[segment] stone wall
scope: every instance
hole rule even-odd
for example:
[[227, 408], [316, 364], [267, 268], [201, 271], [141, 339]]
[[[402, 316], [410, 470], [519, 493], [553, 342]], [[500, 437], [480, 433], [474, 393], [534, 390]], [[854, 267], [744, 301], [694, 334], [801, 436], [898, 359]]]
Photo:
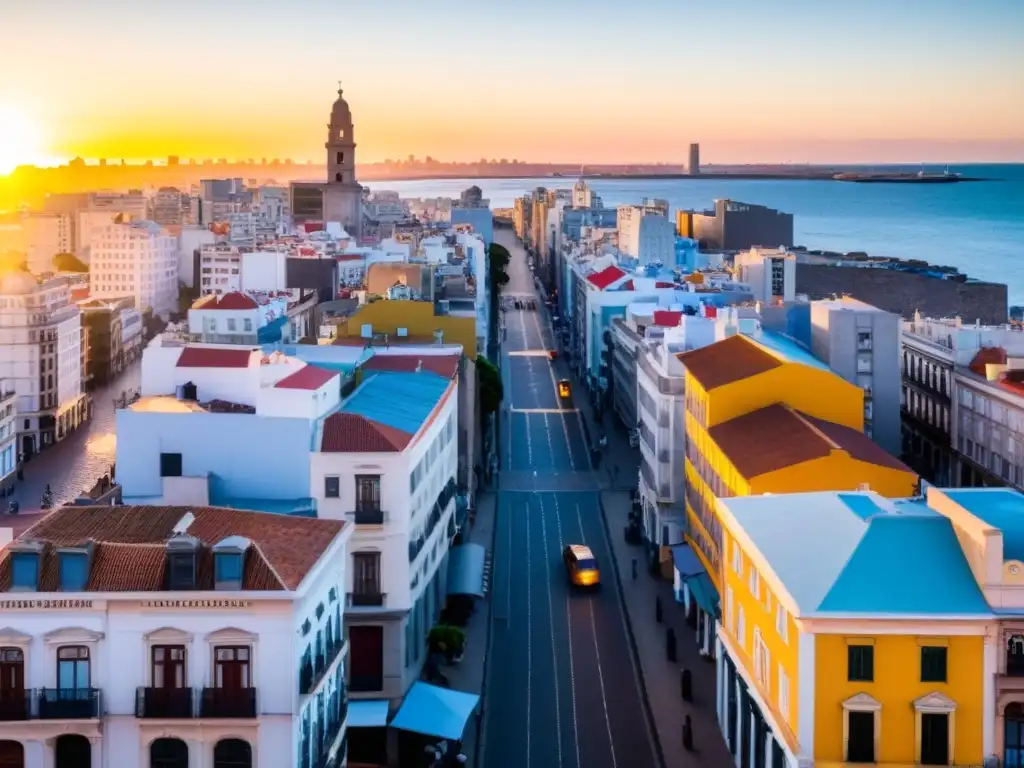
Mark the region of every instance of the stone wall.
[[834, 295], [848, 295], [911, 320], [916, 309], [925, 317], [960, 317], [965, 323], [1002, 324], [1008, 321], [1008, 297], [1007, 286], [1002, 284], [975, 282], [960, 282], [931, 278], [918, 274], [888, 270], [815, 264], [798, 264], [796, 270], [796, 293], [808, 295], [812, 299], [830, 298]]

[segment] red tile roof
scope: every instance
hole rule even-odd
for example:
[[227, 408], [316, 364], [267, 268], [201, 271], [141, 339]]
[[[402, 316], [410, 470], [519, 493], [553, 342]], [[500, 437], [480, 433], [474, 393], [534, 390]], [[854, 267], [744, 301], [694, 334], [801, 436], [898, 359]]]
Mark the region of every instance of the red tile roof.
[[359, 453], [400, 452], [412, 441], [413, 435], [352, 413], [337, 412], [328, 417], [324, 422], [320, 450], [326, 453]]
[[320, 388], [339, 375], [337, 372], [311, 365], [307, 365], [277, 382], [274, 388], [306, 390], [312, 391]]
[[667, 327], [678, 327], [682, 316], [684, 312], [678, 311], [656, 310], [653, 315], [653, 321], [656, 326]]
[[615, 266], [609, 266], [599, 272], [589, 275], [587, 279], [589, 282], [600, 290], [604, 290], [618, 280], [625, 276], [626, 273], [622, 270]]
[[704, 347], [676, 355], [686, 369], [701, 385], [706, 391], [780, 367], [783, 363], [754, 344], [741, 335], [736, 335]]
[[619, 290], [627, 291], [631, 291], [635, 290], [635, 286], [633, 280], [631, 279], [620, 285]]
[[323, 222], [305, 222], [303, 225], [304, 232], [309, 233], [322, 231], [326, 228]]
[[1007, 364], [1007, 353], [1002, 347], [981, 347], [971, 360], [968, 367], [971, 371], [985, 377], [987, 373], [986, 367], [988, 364], [1003, 365]]
[[908, 472], [912, 471], [862, 433], [854, 429], [811, 417], [782, 404], [774, 404], [715, 426], [709, 430], [709, 435], [744, 478], [749, 479], [792, 466], [828, 456], [834, 450], [843, 450], [856, 460], [871, 464]]
[[90, 292], [89, 287], [82, 287], [80, 288], [72, 288], [70, 294], [71, 301], [76, 302], [85, 300], [89, 298]]
[[[189, 512], [195, 516], [186, 533], [198, 540], [197, 590], [212, 590], [214, 586], [212, 546], [230, 536], [242, 536], [251, 542], [243, 566], [242, 590], [295, 590], [344, 528], [344, 522], [211, 507], [113, 506], [66, 506], [45, 516], [20, 538], [44, 543], [39, 592], [59, 591], [56, 548], [92, 543], [93, 548], [87, 592], [166, 591], [166, 541], [172, 537], [176, 524]], [[0, 590], [9, 590], [11, 576], [9, 548], [0, 559]]]
[[227, 293], [204, 305], [201, 307], [205, 309], [228, 310], [245, 310], [258, 308], [259, 304], [255, 299], [243, 293], [235, 291]]
[[179, 356], [176, 367], [183, 368], [246, 368], [250, 366], [250, 362], [254, 350], [248, 348], [234, 349], [202, 347], [186, 347]]
[[376, 354], [360, 366], [365, 371], [415, 372], [419, 366], [447, 379], [453, 379], [457, 376], [459, 368], [459, 355], [386, 355]]
[[365, 256], [360, 254], [340, 254], [335, 257], [336, 261], [360, 261], [365, 260]]
[[659, 289], [664, 288], [672, 288], [676, 287], [676, 283], [665, 281], [656, 281], [655, 288]]

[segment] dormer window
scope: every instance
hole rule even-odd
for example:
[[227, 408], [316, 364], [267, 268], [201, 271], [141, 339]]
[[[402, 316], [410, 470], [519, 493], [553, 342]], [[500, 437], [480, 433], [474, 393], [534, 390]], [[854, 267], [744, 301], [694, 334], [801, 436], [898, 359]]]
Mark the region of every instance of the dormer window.
[[241, 590], [243, 577], [244, 556], [251, 542], [243, 536], [231, 536], [216, 544], [213, 549], [214, 554], [215, 590]]
[[167, 586], [170, 591], [184, 591], [196, 589], [197, 555], [199, 547], [199, 540], [186, 534], [176, 534], [167, 542]]
[[85, 590], [89, 577], [90, 547], [85, 547], [61, 549], [57, 552], [58, 562], [59, 587], [62, 592], [81, 592]]
[[10, 591], [34, 592], [39, 590], [41, 559], [43, 547], [42, 542], [28, 541], [22, 541], [11, 545], [11, 580]]

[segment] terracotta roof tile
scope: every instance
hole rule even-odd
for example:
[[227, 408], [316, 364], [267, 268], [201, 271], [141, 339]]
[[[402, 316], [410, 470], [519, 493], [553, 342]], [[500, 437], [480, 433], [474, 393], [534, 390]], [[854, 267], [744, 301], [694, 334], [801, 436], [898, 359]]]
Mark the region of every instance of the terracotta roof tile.
[[312, 391], [320, 388], [339, 375], [337, 372], [311, 365], [307, 365], [277, 382], [274, 388], [289, 389], [295, 389]]
[[783, 404], [774, 404], [710, 428], [709, 434], [722, 452], [743, 476], [748, 479], [827, 456], [834, 450], [846, 451], [853, 459], [880, 466], [910, 472], [912, 471], [863, 434], [854, 429], [808, 416]]
[[358, 414], [337, 412], [325, 419], [321, 441], [321, 452], [338, 453], [355, 452], [359, 453], [400, 452], [412, 441], [413, 436], [400, 430], [368, 419]]
[[[212, 546], [230, 536], [243, 536], [253, 543], [245, 555], [242, 586], [243, 590], [294, 590], [344, 528], [344, 522], [213, 507], [112, 506], [66, 506], [45, 516], [19, 538], [44, 542], [40, 591], [59, 591], [56, 548], [92, 542], [93, 550], [87, 591], [166, 591], [166, 543], [178, 523], [188, 511], [195, 516], [186, 532], [200, 541], [196, 588], [205, 590], [214, 589]], [[11, 583], [9, 548], [0, 561], [0, 590], [8, 590]]]
[[600, 290], [604, 290], [615, 282], [624, 277], [626, 273], [616, 266], [609, 266], [598, 272], [593, 273], [586, 278], [589, 282]]
[[246, 368], [250, 366], [253, 350], [248, 348], [233, 349], [189, 346], [182, 350], [177, 362], [177, 367], [204, 368]]
[[969, 363], [969, 369], [981, 376], [987, 376], [986, 366], [989, 364], [1004, 365], [1007, 363], [1007, 353], [1002, 347], [981, 347]]
[[372, 357], [362, 364], [361, 368], [366, 371], [415, 372], [421, 364], [423, 369], [428, 370], [444, 378], [453, 379], [457, 376], [459, 368], [459, 355], [378, 355]]
[[216, 298], [216, 300], [205, 307], [206, 309], [227, 310], [245, 310], [258, 308], [259, 304], [255, 299], [243, 293], [235, 291], [236, 292], [230, 292]]
[[781, 366], [782, 362], [748, 341], [741, 335], [736, 335], [705, 347], [676, 355], [688, 372], [708, 391], [715, 388], [772, 370]]

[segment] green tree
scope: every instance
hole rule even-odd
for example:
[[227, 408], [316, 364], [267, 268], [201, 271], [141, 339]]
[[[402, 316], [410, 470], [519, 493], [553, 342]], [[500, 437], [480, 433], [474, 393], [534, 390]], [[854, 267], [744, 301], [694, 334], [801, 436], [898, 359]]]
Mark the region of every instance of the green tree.
[[89, 271], [89, 267], [72, 253], [57, 253], [52, 259], [52, 263], [57, 272], [72, 272], [83, 273]]
[[490, 324], [489, 332], [491, 339], [497, 340], [498, 326], [498, 318], [500, 303], [500, 293], [509, 282], [509, 276], [507, 270], [511, 257], [508, 249], [497, 243], [492, 243], [488, 249], [488, 283], [490, 302]]
[[477, 375], [478, 393], [481, 412], [481, 425], [486, 424], [486, 417], [498, 410], [503, 399], [503, 384], [499, 370], [493, 363], [482, 355], [477, 356]]

